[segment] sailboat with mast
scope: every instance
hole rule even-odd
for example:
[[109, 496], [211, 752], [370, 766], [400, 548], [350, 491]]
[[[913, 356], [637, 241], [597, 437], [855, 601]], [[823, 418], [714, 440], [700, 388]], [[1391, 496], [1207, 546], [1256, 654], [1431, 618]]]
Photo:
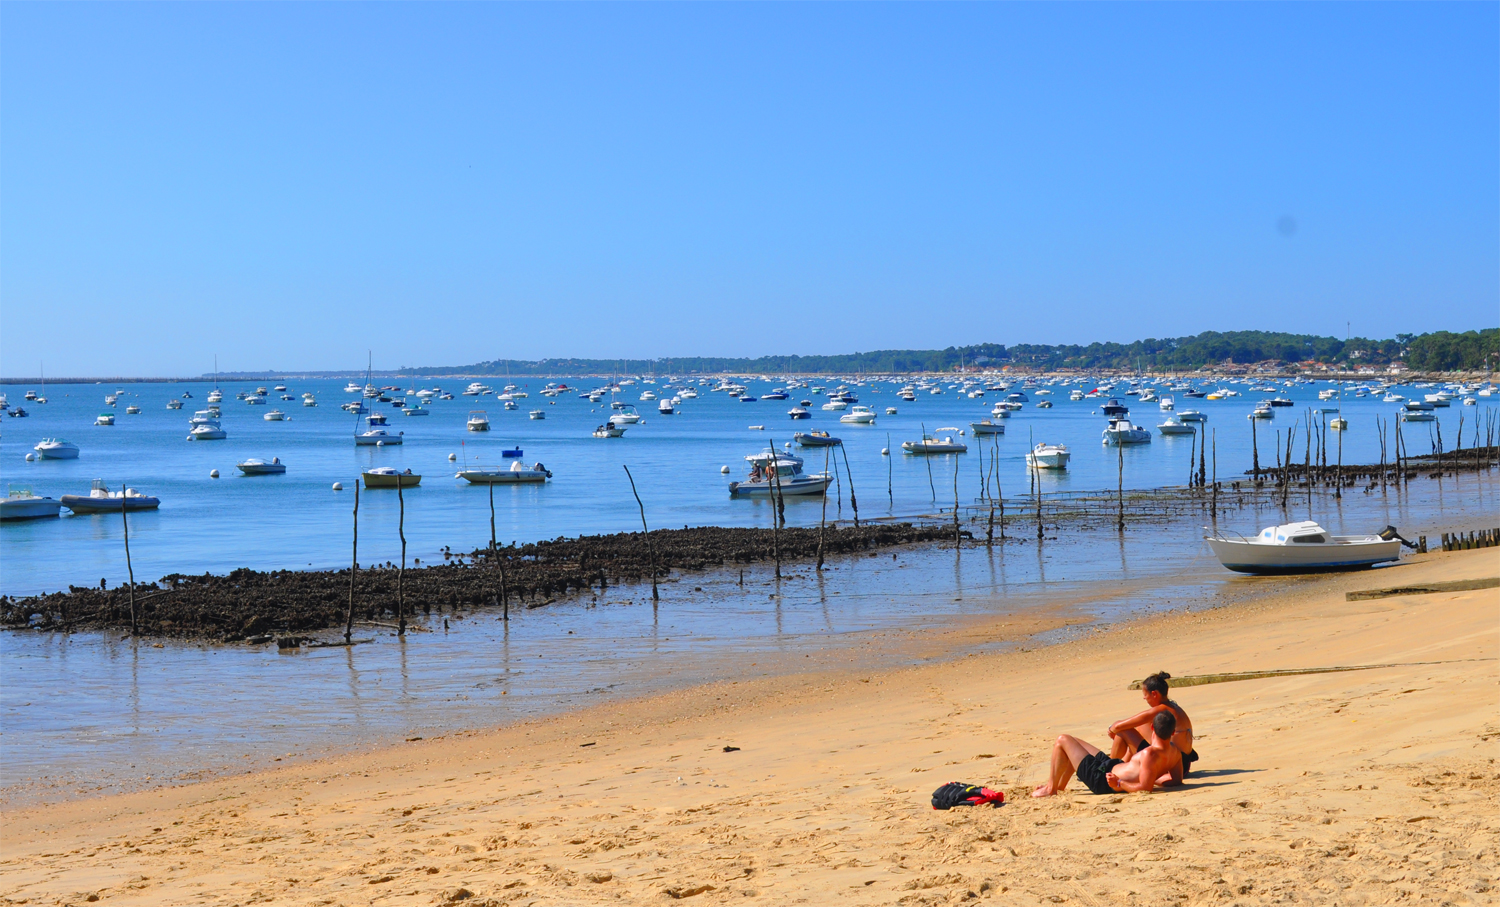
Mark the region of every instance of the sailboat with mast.
[[214, 358], [214, 386], [207, 397], [206, 402], [210, 404], [216, 404], [222, 401], [223, 395], [218, 385], [217, 357], [215, 353]]

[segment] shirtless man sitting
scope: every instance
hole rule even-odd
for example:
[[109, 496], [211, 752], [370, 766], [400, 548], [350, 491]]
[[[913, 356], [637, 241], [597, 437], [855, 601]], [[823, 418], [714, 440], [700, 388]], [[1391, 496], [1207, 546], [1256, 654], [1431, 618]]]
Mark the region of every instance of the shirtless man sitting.
[[1128, 758], [1147, 744], [1148, 728], [1157, 714], [1170, 710], [1176, 720], [1176, 732], [1171, 741], [1182, 754], [1182, 773], [1167, 783], [1179, 783], [1198, 756], [1194, 748], [1192, 723], [1186, 712], [1168, 696], [1170, 673], [1160, 672], [1148, 676], [1142, 684], [1142, 696], [1147, 706], [1146, 710], [1111, 724], [1106, 732], [1112, 741], [1110, 757], [1120, 759]]
[[1181, 753], [1171, 741], [1176, 729], [1175, 717], [1169, 709], [1157, 714], [1152, 722], [1153, 738], [1127, 761], [1108, 756], [1097, 747], [1070, 735], [1060, 735], [1052, 750], [1049, 780], [1034, 791], [1032, 796], [1039, 798], [1053, 795], [1063, 790], [1075, 773], [1090, 791], [1097, 794], [1116, 792], [1149, 792], [1163, 781], [1174, 776], [1180, 780]]

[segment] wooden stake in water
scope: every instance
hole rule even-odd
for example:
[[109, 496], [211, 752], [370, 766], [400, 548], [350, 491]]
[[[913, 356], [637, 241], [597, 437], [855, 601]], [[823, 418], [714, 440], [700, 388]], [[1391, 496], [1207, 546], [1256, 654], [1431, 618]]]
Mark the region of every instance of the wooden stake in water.
[[508, 593], [506, 579], [505, 567], [498, 557], [496, 533], [496, 522], [494, 502], [494, 481], [487, 482], [489, 494], [490, 520], [491, 535], [490, 546], [490, 561], [492, 567], [498, 567], [501, 579], [499, 596], [502, 606], [502, 620], [508, 623]]
[[955, 538], [955, 548], [961, 547], [961, 536], [959, 510], [958, 477], [959, 469], [959, 460], [955, 457], [953, 463], [954, 467], [953, 474], [954, 510]]
[[129, 600], [131, 623], [131, 635], [135, 637], [139, 633], [134, 583], [133, 578], [133, 568], [129, 549], [128, 532], [128, 520], [126, 507], [127, 499], [122, 485], [122, 496], [121, 500], [122, 514], [122, 526], [129, 584]]
[[346, 620], [346, 630], [344, 636], [346, 644], [350, 644], [352, 640], [352, 623], [354, 618], [355, 596], [355, 583], [358, 567], [357, 556], [358, 518], [360, 482], [357, 476], [354, 483], [355, 494], [353, 512], [353, 544], [348, 605]]
[[850, 482], [850, 497], [855, 529], [859, 529], [859, 520], [856, 495], [848, 460], [846, 448], [840, 443], [839, 448], [843, 456], [845, 467], [845, 473]]
[[1257, 420], [1251, 417], [1250, 421], [1252, 428], [1252, 473], [1253, 479], [1256, 484], [1260, 484], [1260, 469], [1258, 455], [1258, 433], [1256, 424]]
[[890, 434], [887, 432], [887, 443], [886, 447], [887, 453], [886, 457], [888, 465], [888, 502], [893, 508], [893, 464], [894, 456], [891, 452], [891, 447]]
[[[824, 565], [824, 543], [826, 520], [826, 486], [822, 498], [818, 543], [817, 564], [816, 569], [821, 570]], [[831, 453], [830, 449], [825, 447], [825, 464], [824, 475], [826, 481]]]
[[[654, 602], [659, 600], [657, 581], [657, 567], [651, 535], [647, 523], [643, 505], [628, 467], [622, 464], [632, 489], [632, 493], [637, 501], [643, 525], [643, 529], [648, 547], [648, 555], [651, 562], [652, 584], [652, 597]], [[773, 511], [773, 538], [775, 526], [775, 517]]]
[[406, 560], [406, 540], [404, 534], [404, 497], [402, 476], [397, 475], [398, 501], [398, 534], [401, 545], [401, 560], [398, 572], [398, 636], [404, 636], [406, 625], [404, 602], [404, 572]]
[[1217, 481], [1217, 458], [1216, 435], [1216, 428], [1213, 428], [1211, 434], [1213, 450], [1212, 463], [1212, 487], [1211, 518], [1216, 528], [1217, 510], [1217, 503], [1219, 491], [1219, 484]]
[[1123, 445], [1117, 442], [1118, 476], [1117, 480], [1118, 506], [1117, 531], [1122, 535], [1125, 527], [1123, 500]]
[[927, 468], [932, 502], [935, 506], [935, 486], [932, 473], [931, 466], [930, 454], [927, 449], [927, 434], [925, 430], [925, 423], [919, 423], [921, 429], [923, 456]]

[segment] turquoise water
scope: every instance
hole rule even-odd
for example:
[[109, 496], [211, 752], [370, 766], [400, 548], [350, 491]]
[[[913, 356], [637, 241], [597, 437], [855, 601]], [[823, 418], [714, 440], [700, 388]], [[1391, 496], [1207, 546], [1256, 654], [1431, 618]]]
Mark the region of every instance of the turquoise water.
[[[160, 510], [130, 516], [131, 552], [137, 582], [173, 573], [337, 567], [348, 563], [353, 486], [361, 469], [387, 464], [423, 475], [422, 485], [405, 494], [408, 560], [437, 561], [444, 546], [463, 551], [488, 544], [489, 491], [455, 478], [450, 455], [487, 464], [500, 463], [499, 449], [520, 445], [528, 462], [542, 461], [555, 475], [546, 485], [495, 488], [497, 534], [502, 542], [639, 529], [640, 517], [622, 466], [633, 472], [652, 526], [770, 525], [767, 502], [729, 499], [727, 482], [744, 477], [744, 455], [790, 440], [792, 432], [825, 429], [843, 438], [863, 518], [926, 513], [953, 502], [955, 469], [960, 500], [974, 500], [991, 451], [998, 451], [998, 473], [1005, 496], [1024, 497], [1030, 480], [1023, 459], [1029, 439], [1068, 444], [1074, 452], [1070, 471], [1041, 477], [1045, 491], [1082, 491], [1116, 486], [1117, 452], [1100, 444], [1099, 400], [1068, 401], [1066, 385], [1055, 386], [1050, 410], [1037, 409], [1038, 395], [1006, 421], [1007, 433], [981, 457], [977, 438], [965, 455], [921, 457], [900, 454], [900, 441], [919, 438], [922, 428], [959, 427], [986, 417], [1001, 392], [974, 401], [952, 390], [906, 402], [896, 398], [897, 383], [875, 382], [851, 388], [880, 415], [875, 426], [842, 425], [808, 389], [795, 390], [791, 400], [744, 403], [704, 387], [672, 417], [637, 399], [649, 384], [626, 387], [618, 397], [636, 404], [645, 419], [617, 440], [590, 437], [609, 409], [571, 394], [549, 399], [538, 394], [542, 381], [523, 382], [531, 395], [510, 412], [492, 397], [432, 401], [427, 417], [405, 417], [388, 405], [372, 404], [406, 440], [400, 447], [355, 447], [355, 416], [342, 411], [344, 380], [286, 381], [290, 394], [313, 391], [321, 405], [311, 409], [294, 400], [249, 407], [233, 396], [274, 382], [222, 382], [225, 441], [188, 442], [188, 417], [204, 404], [209, 384], [124, 384], [113, 428], [91, 425], [112, 385], [52, 385], [47, 405], [25, 404], [21, 386], [0, 386], [30, 417], [2, 420], [0, 481], [52, 496], [86, 493], [94, 477], [161, 497]], [[64, 516], [60, 519], [0, 524], [0, 592], [16, 595], [126, 579], [119, 516]], [[1177, 399], [1178, 409], [1202, 409], [1216, 438], [1219, 476], [1228, 478], [1251, 467], [1250, 408], [1264, 396], [1240, 386], [1244, 396], [1223, 401]], [[1151, 444], [1124, 449], [1124, 483], [1132, 489], [1181, 484], [1187, 480], [1194, 438], [1155, 436]], [[362, 492], [360, 544], [363, 563], [400, 559], [395, 492]], [[1374, 462], [1381, 456], [1374, 416], [1392, 416], [1396, 407], [1372, 397], [1345, 400], [1344, 462]], [[1283, 389], [1296, 403], [1259, 427], [1262, 464], [1274, 463], [1274, 438], [1316, 401], [1320, 384]], [[83, 449], [78, 460], [26, 462], [23, 457], [41, 437], [69, 438]], [[1482, 406], [1438, 410], [1445, 443], [1450, 449], [1462, 415], [1469, 444], [1475, 419], [1493, 397]], [[289, 468], [283, 476], [241, 477], [234, 464], [250, 456], [279, 457]], [[787, 501], [789, 523], [817, 524], [821, 504], [812, 498]], [[1125, 398], [1138, 422], [1152, 427], [1163, 419], [1157, 405]], [[1438, 425], [1407, 426], [1411, 452], [1425, 452]], [[486, 435], [464, 430], [468, 411], [485, 408], [494, 428]], [[851, 517], [846, 475], [829, 507], [830, 516]], [[814, 401], [812, 420], [791, 421], [785, 413], [802, 398]], [[167, 410], [166, 402], [187, 390], [195, 396], [180, 410]], [[805, 450], [809, 471], [822, 469], [823, 450]], [[268, 422], [261, 417], [272, 407], [284, 410], [290, 421]], [[773, 385], [749, 380], [750, 393], [759, 397]], [[595, 379], [566, 379], [567, 384], [594, 388]], [[444, 387], [457, 394], [467, 382], [454, 379]], [[529, 420], [530, 409], [546, 410], [545, 421]], [[130, 402], [143, 408], [139, 415], [124, 414]]]

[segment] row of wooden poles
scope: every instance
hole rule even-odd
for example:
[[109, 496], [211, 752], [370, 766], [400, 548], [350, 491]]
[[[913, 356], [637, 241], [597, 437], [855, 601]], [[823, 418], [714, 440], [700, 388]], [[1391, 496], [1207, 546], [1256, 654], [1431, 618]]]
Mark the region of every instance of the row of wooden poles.
[[1500, 527], [1463, 533], [1441, 533], [1441, 551], [1449, 551], [1468, 550], [1493, 547], [1500, 543]]
[[[1335, 466], [1328, 468], [1328, 419], [1307, 411], [1302, 474], [1310, 495], [1314, 481], [1333, 485], [1337, 497], [1343, 487], [1342, 432], [1336, 432]], [[999, 473], [999, 435], [991, 436], [992, 453], [985, 465], [983, 436], [975, 436], [980, 456], [980, 503], [988, 503], [986, 545], [994, 543], [997, 508], [1000, 522], [1000, 539], [1005, 540], [1005, 505]], [[1211, 512], [1216, 520], [1221, 482], [1217, 478], [1216, 428], [1204, 442], [1195, 431], [1189, 459], [1188, 488], [1211, 488]], [[778, 529], [785, 527], [785, 503], [778, 466], [779, 454], [771, 440], [772, 549], [776, 578], [782, 577]], [[1277, 430], [1275, 471], [1268, 470], [1282, 490], [1282, 507], [1286, 507], [1294, 466], [1291, 460], [1300, 420], [1287, 431], [1284, 461], [1281, 431]], [[360, 482], [354, 481], [352, 556], [344, 644], [352, 644], [358, 564], [358, 524]], [[489, 483], [490, 562], [498, 567], [500, 579], [498, 595], [504, 621], [510, 620], [505, 561], [498, 557], [493, 483]], [[398, 477], [398, 534], [402, 550], [397, 579], [397, 633], [405, 636], [404, 577], [407, 544], [404, 532], [404, 493]], [[623, 467], [639, 509], [651, 564], [653, 602], [659, 601], [657, 562], [643, 503], [627, 465]], [[1475, 418], [1472, 450], [1477, 470], [1481, 451], [1493, 448], [1498, 426], [1491, 411], [1485, 411], [1482, 447], [1480, 419]], [[1401, 421], [1395, 423], [1393, 480], [1399, 485], [1412, 475]], [[126, 498], [122, 497], [122, 523], [128, 576], [132, 636], [138, 634], [139, 626], [129, 544]], [[1035, 503], [1036, 539], [1044, 538], [1042, 490], [1038, 469], [1030, 468], [1028, 500]], [[1117, 445], [1117, 531], [1125, 532], [1124, 458], [1123, 445]], [[1390, 422], [1376, 416], [1381, 448], [1380, 476], [1383, 483], [1388, 475], [1387, 456]], [[956, 460], [953, 472], [953, 519], [955, 544], [961, 544], [959, 473]], [[1264, 481], [1259, 455], [1257, 421], [1252, 418], [1252, 478], [1258, 486]], [[816, 569], [824, 567], [824, 535], [827, 523], [827, 496], [825, 490], [820, 519]], [[854, 526], [859, 527], [857, 500], [846, 450], [838, 444], [850, 490]], [[1441, 472], [1444, 454], [1440, 422], [1433, 421], [1437, 434], [1432, 446]], [[1464, 416], [1460, 413], [1457, 448], [1452, 453], [1455, 463], [1463, 458]], [[1474, 545], [1472, 532], [1468, 547], [1488, 547], [1496, 542], [1496, 530], [1479, 533], [1486, 543]], [[888, 496], [893, 501], [892, 453], [888, 455]], [[930, 459], [925, 460], [934, 503], [936, 494]], [[830, 464], [833, 448], [825, 448], [825, 476]], [[1444, 534], [1443, 550], [1450, 550], [1449, 535]], [[1028, 435], [1029, 450], [1034, 448], [1034, 436]], [[1315, 446], [1318, 452], [1317, 466], [1312, 458]], [[837, 461], [831, 461], [838, 481]]]

